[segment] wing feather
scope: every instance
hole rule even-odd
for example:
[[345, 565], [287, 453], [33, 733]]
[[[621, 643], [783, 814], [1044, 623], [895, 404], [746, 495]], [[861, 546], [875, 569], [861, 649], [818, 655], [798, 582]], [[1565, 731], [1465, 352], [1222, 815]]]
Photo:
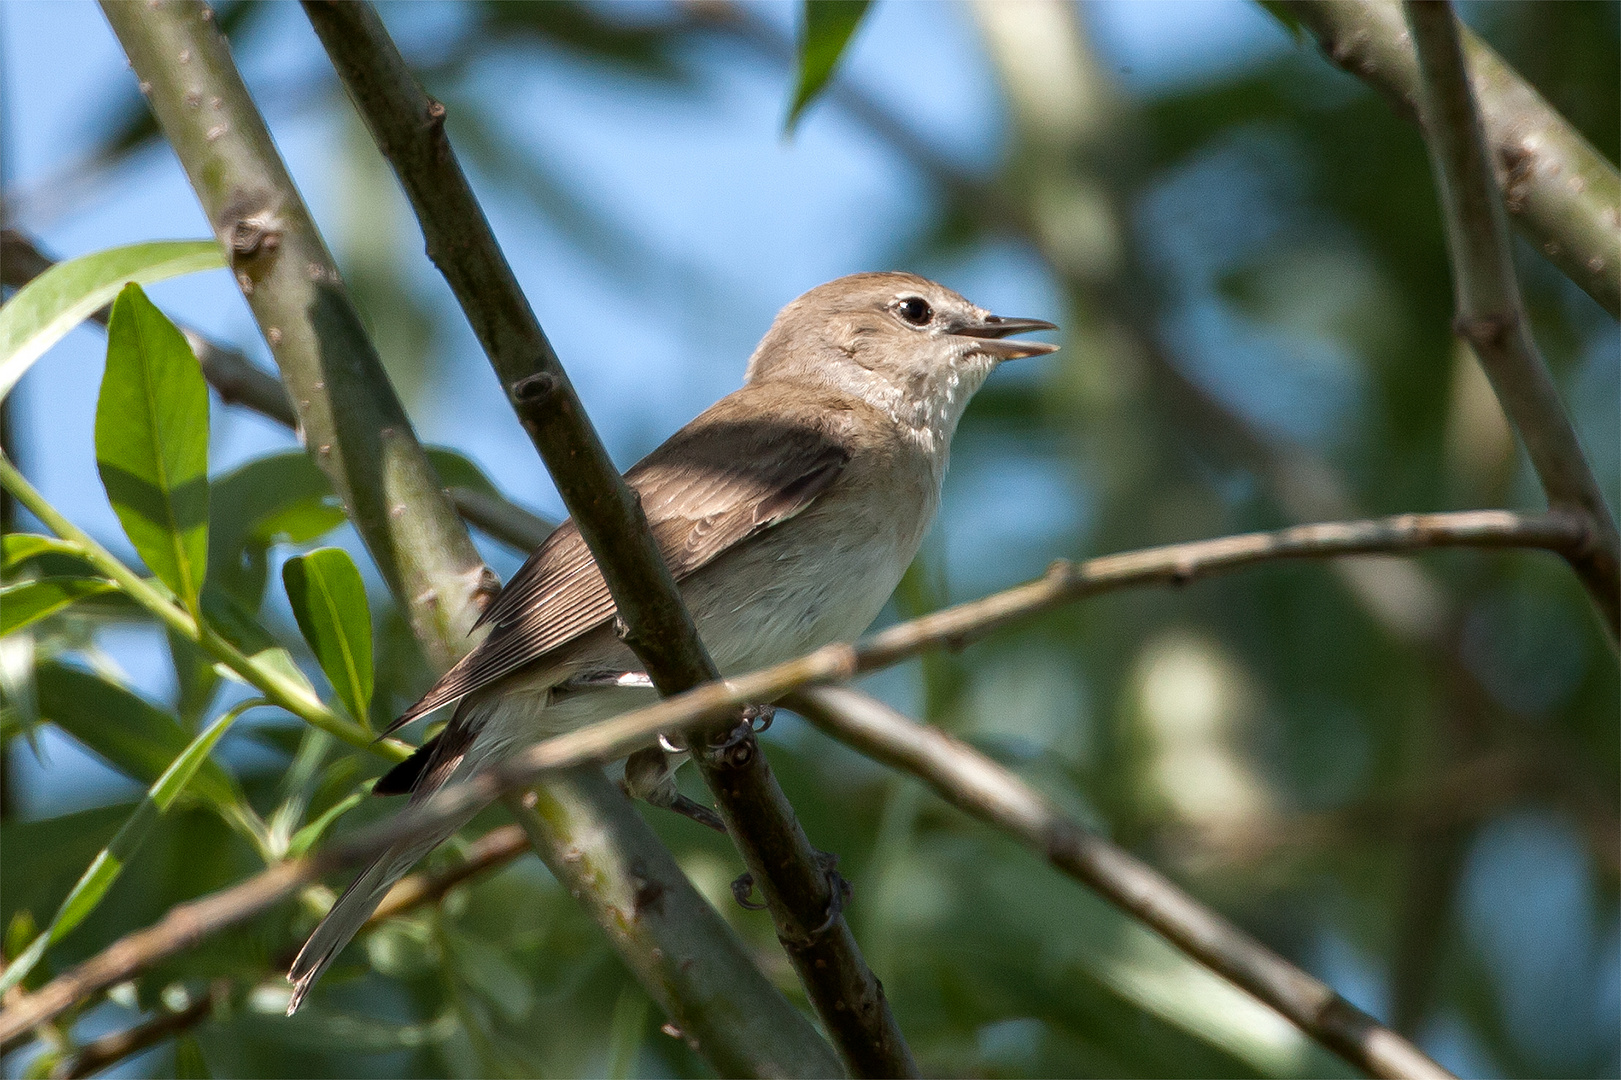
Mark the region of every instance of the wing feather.
[[[727, 417], [734, 394], [677, 434], [626, 474], [627, 483], [638, 493], [657, 545], [678, 582], [741, 542], [800, 513], [837, 479], [851, 456], [842, 439], [823, 424]], [[493, 627], [487, 637], [388, 729], [395, 729], [432, 710], [493, 683], [611, 620], [616, 610], [604, 580], [572, 520], [564, 523], [534, 552], [478, 620]]]

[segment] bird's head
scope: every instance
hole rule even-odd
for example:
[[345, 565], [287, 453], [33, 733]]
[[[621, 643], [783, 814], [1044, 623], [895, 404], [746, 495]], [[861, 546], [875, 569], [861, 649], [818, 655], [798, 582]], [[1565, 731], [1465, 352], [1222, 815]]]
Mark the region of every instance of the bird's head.
[[771, 380], [830, 387], [859, 397], [893, 416], [898, 422], [948, 441], [970, 397], [1001, 362], [1051, 353], [1059, 346], [1045, 342], [1010, 340], [1014, 335], [1057, 328], [1047, 320], [997, 317], [940, 284], [907, 272], [853, 274], [813, 288], [783, 308], [750, 360], [745, 381], [755, 383]]

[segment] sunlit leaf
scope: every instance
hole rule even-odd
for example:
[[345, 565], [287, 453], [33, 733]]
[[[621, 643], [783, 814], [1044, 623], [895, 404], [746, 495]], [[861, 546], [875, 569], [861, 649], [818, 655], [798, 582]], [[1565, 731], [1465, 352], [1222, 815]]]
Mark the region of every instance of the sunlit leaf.
[[798, 82], [784, 129], [791, 133], [805, 110], [831, 79], [840, 58], [869, 6], [868, 0], [804, 0], [802, 7], [802, 24], [798, 55]]
[[11, 570], [34, 558], [51, 554], [79, 557], [80, 548], [72, 542], [53, 537], [28, 533], [7, 533], [0, 541], [0, 569]]
[[57, 612], [82, 599], [103, 594], [116, 588], [111, 581], [92, 577], [48, 577], [0, 587], [0, 636], [6, 635]]
[[92, 313], [109, 303], [128, 282], [150, 283], [185, 274], [224, 266], [219, 244], [211, 240], [151, 242], [110, 249], [58, 263], [24, 286], [0, 310], [0, 397], [4, 397], [39, 356]]
[[42, 958], [46, 949], [77, 927], [101, 901], [131, 858], [135, 855], [155, 824], [199, 771], [218, 742], [241, 715], [264, 702], [251, 699], [234, 707], [191, 740], [164, 770], [107, 846], [100, 851], [59, 907], [49, 926], [0, 974], [0, 994], [17, 985]]
[[180, 332], [145, 296], [138, 285], [130, 284], [117, 296], [109, 325], [107, 361], [96, 412], [95, 435], [98, 467], [110, 500], [130, 540], [151, 571], [195, 614], [207, 566], [208, 498], [207, 466], [209, 415], [208, 390], [196, 357]]

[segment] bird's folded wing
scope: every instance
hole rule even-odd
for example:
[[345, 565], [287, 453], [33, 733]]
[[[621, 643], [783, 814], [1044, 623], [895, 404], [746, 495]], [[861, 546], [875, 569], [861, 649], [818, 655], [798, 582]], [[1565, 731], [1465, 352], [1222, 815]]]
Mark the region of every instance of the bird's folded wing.
[[[625, 475], [628, 484], [638, 493], [654, 537], [674, 577], [680, 581], [742, 541], [800, 513], [835, 480], [851, 456], [839, 440], [813, 426], [757, 419], [689, 425]], [[511, 579], [478, 621], [493, 626], [489, 636], [388, 728], [389, 732], [428, 712], [498, 680], [613, 618], [615, 610], [608, 588], [573, 521], [567, 521], [550, 536]]]

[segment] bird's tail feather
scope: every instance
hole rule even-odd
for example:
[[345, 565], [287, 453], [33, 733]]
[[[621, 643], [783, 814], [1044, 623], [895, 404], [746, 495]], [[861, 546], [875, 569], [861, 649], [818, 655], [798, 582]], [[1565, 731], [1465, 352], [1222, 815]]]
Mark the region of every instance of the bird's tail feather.
[[[287, 1011], [289, 1017], [298, 1009], [313, 984], [366, 923], [393, 885], [427, 854], [474, 817], [481, 808], [481, 804], [431, 830], [411, 836], [396, 843], [365, 868], [339, 898], [299, 952], [287, 976], [293, 987]], [[436, 749], [418, 777], [410, 802], [412, 806], [422, 803], [447, 784], [467, 780], [501, 749], [484, 739], [475, 750], [475, 737], [488, 719], [489, 705], [463, 704], [436, 742]]]

